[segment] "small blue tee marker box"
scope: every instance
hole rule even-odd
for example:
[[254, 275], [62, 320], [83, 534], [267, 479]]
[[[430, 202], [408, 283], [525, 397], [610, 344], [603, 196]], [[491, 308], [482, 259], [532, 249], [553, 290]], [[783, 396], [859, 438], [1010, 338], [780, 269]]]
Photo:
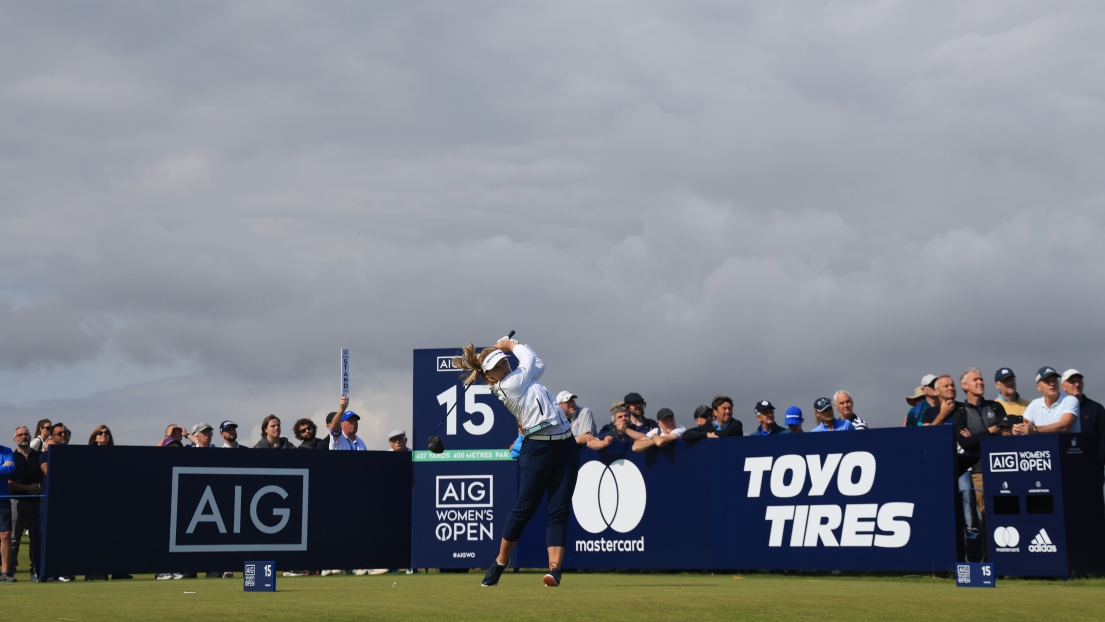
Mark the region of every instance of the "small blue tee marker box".
[[956, 563], [956, 583], [957, 587], [985, 587], [992, 588], [996, 587], [996, 577], [992, 563]]
[[275, 585], [276, 566], [275, 561], [246, 561], [244, 567], [244, 591], [249, 592], [276, 592]]

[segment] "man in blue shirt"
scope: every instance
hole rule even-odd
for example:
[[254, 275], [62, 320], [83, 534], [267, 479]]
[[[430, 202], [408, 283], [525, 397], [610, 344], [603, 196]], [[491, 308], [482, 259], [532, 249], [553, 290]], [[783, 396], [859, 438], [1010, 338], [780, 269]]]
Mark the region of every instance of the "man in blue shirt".
[[748, 436], [765, 436], [777, 434], [788, 434], [789, 430], [779, 425], [775, 422], [774, 407], [768, 400], [761, 400], [755, 404], [756, 419], [759, 424]]
[[691, 443], [704, 438], [719, 438], [737, 436], [743, 436], [743, 424], [738, 420], [732, 417], [733, 405], [732, 399], [726, 396], [716, 396], [711, 404], [714, 416], [714, 420], [706, 424], [687, 431], [682, 437], [684, 441]]
[[[16, 582], [12, 570], [10, 557], [11, 547], [12, 521], [11, 502], [5, 498], [0, 500], [0, 582]], [[14, 454], [10, 448], [0, 445], [0, 496], [6, 497], [9, 493], [8, 488], [8, 480], [15, 470]]]
[[352, 450], [367, 451], [367, 446], [357, 435], [360, 417], [354, 412], [346, 409], [349, 397], [342, 395], [338, 411], [342, 415], [333, 417], [329, 425], [330, 439], [329, 450]]
[[833, 403], [828, 397], [821, 397], [816, 400], [814, 405], [815, 415], [820, 423], [810, 431], [815, 432], [850, 431], [855, 429], [850, 421], [842, 419], [836, 419], [834, 415]]

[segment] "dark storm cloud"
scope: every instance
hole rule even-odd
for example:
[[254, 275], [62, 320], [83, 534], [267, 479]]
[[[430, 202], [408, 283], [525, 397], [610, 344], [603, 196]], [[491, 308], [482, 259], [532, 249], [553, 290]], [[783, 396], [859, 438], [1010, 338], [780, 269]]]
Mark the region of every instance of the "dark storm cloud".
[[411, 3], [395, 5], [286, 3], [11, 5], [0, 20], [0, 165], [0, 336], [0, 375], [11, 386], [26, 373], [64, 374], [103, 357], [170, 372], [160, 381], [117, 379], [82, 399], [10, 399], [12, 417], [61, 412], [83, 424], [127, 420], [120, 441], [153, 442], [169, 420], [218, 419], [224, 413], [320, 416], [334, 406], [337, 348], [353, 350], [354, 392], [372, 435], [410, 423], [410, 349], [486, 343], [513, 328], [547, 360], [550, 389], [569, 388], [598, 413], [631, 389], [685, 417], [717, 392], [731, 394], [747, 424], [755, 399], [803, 406], [841, 387], [852, 391], [859, 413], [875, 425], [894, 425], [922, 374], [1011, 365], [1026, 379], [1039, 365], [1076, 366], [1086, 374], [1090, 395], [1103, 372], [1094, 345], [1104, 336], [1096, 318], [1105, 219], [1100, 39], [1101, 8], [1083, 3], [875, 3]]

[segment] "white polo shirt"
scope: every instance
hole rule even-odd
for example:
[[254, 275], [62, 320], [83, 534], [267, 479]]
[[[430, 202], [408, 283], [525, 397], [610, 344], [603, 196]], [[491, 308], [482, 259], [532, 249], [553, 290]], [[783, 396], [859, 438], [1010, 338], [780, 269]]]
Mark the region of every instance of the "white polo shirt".
[[1072, 396], [1060, 393], [1059, 399], [1050, 408], [1046, 407], [1043, 397], [1037, 398], [1028, 404], [1024, 412], [1024, 418], [1030, 421], [1038, 427], [1059, 423], [1063, 414], [1072, 413], [1076, 421], [1069, 431], [1071, 433], [1080, 433], [1080, 411], [1078, 399]]
[[651, 430], [646, 434], [646, 438], [652, 438], [657, 436], [673, 435], [680, 439], [686, 429], [682, 426], [676, 425], [671, 432], [665, 434], [659, 426]]

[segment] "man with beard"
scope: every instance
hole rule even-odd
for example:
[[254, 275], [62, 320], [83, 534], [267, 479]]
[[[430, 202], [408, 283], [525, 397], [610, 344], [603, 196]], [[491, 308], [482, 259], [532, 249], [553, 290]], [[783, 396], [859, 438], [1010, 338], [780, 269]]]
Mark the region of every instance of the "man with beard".
[[[9, 477], [9, 495], [41, 495], [42, 472], [39, 466], [40, 453], [31, 448], [31, 435], [27, 427], [21, 426], [15, 429], [14, 438], [15, 450], [13, 454], [15, 469]], [[23, 533], [27, 531], [29, 535], [28, 552], [29, 550], [31, 581], [38, 581], [38, 564], [39, 534], [38, 530], [39, 508], [39, 499], [20, 498], [11, 500], [13, 531], [11, 551], [11, 567], [13, 575], [17, 568], [19, 549], [21, 545]]]

